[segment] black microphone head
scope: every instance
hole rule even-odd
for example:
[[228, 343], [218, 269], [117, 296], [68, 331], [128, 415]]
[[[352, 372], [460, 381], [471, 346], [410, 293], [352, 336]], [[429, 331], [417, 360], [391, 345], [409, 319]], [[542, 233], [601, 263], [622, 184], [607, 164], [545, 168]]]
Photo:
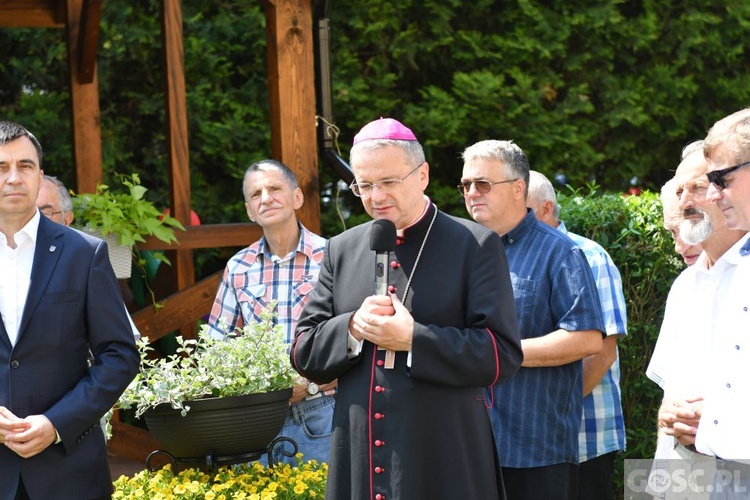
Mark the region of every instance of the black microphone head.
[[397, 233], [396, 232], [396, 227], [392, 221], [385, 219], [378, 219], [373, 222], [371, 230], [370, 245], [372, 250], [376, 252], [385, 252], [395, 250]]

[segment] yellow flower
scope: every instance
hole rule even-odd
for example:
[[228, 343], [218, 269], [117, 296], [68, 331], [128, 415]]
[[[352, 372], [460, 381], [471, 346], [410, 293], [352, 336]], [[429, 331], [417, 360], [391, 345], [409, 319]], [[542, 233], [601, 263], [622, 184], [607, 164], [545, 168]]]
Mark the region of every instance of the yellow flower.
[[300, 495], [305, 492], [308, 488], [306, 484], [305, 483], [300, 481], [301, 482], [297, 482], [294, 488], [294, 492], [298, 495]]

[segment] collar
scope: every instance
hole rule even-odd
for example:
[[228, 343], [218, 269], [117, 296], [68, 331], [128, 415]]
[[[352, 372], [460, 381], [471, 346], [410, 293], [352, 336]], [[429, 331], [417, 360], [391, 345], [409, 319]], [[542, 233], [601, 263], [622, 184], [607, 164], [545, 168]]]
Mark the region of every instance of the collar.
[[707, 262], [708, 258], [706, 252], [702, 251], [697, 261], [689, 269], [695, 268], [695, 272], [708, 274], [715, 269], [722, 269], [729, 266], [734, 266], [740, 263], [740, 260], [742, 256], [742, 248], [749, 245], [748, 240], [750, 233], [748, 233], [739, 240], [722, 255], [716, 261], [711, 268], [708, 268]]
[[[14, 240], [17, 246], [19, 245], [18, 236], [20, 235], [24, 235], [23, 239], [28, 239], [34, 244], [36, 244], [40, 221], [40, 211], [36, 208], [35, 213], [32, 217], [19, 231], [14, 234]], [[6, 237], [0, 232], [0, 236], [4, 245], [8, 244]]]
[[437, 208], [426, 195], [424, 197], [425, 207], [422, 213], [414, 222], [402, 229], [397, 231], [397, 245], [403, 244], [408, 239], [420, 238], [425, 234], [430, 224], [433, 215]]
[[726, 252], [723, 257], [731, 264], [735, 265], [740, 263], [741, 259], [750, 255], [750, 233], [747, 233]]
[[527, 208], [527, 215], [521, 220], [517, 226], [501, 237], [504, 245], [512, 244], [519, 240], [524, 235], [530, 231], [538, 222], [532, 210]]
[[313, 240], [313, 234], [308, 230], [298, 221], [297, 224], [300, 230], [300, 238], [296, 248], [286, 256], [278, 256], [271, 253], [264, 235], [258, 242], [257, 247], [257, 251], [253, 252], [253, 256], [250, 260], [251, 265], [257, 259], [258, 255], [263, 255], [265, 259], [283, 261], [293, 258], [296, 253], [302, 253], [312, 260], [314, 251]]

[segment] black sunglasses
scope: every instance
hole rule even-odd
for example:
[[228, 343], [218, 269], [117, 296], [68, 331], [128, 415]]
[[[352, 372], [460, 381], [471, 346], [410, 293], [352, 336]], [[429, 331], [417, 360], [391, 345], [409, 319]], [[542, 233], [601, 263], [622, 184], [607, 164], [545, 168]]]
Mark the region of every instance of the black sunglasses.
[[733, 166], [723, 169], [710, 172], [707, 173], [707, 177], [710, 183], [714, 184], [720, 191], [727, 188], [726, 176], [748, 165], [750, 165], [750, 161]]

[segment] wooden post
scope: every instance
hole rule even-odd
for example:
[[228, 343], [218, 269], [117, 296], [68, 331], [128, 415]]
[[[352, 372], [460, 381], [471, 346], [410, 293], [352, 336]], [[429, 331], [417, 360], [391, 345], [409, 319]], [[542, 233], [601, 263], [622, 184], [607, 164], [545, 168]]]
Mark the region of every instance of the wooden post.
[[272, 155], [291, 168], [296, 174], [305, 198], [305, 202], [298, 215], [303, 224], [314, 232], [320, 232], [320, 209], [317, 147], [316, 143], [314, 65], [311, 0], [260, 0], [264, 6], [266, 20], [268, 73], [272, 148]]
[[[183, 23], [181, 0], [162, 0], [162, 28], [165, 80], [166, 87], [165, 91], [168, 157], [168, 168], [170, 183], [170, 199], [172, 215], [186, 226], [190, 224], [191, 196], [189, 164], [188, 136], [184, 53], [182, 23]], [[175, 250], [170, 257], [175, 277], [175, 290], [181, 290], [195, 283], [195, 275], [192, 249]], [[196, 332], [195, 325], [189, 324], [182, 327], [182, 336], [195, 338]]]
[[67, 20], [68, 56], [72, 118], [73, 151], [75, 164], [76, 180], [76, 192], [95, 192], [96, 185], [102, 181], [102, 158], [98, 80], [96, 68], [89, 68], [90, 80], [86, 82], [81, 80], [81, 49], [79, 48], [83, 0], [67, 0]]

